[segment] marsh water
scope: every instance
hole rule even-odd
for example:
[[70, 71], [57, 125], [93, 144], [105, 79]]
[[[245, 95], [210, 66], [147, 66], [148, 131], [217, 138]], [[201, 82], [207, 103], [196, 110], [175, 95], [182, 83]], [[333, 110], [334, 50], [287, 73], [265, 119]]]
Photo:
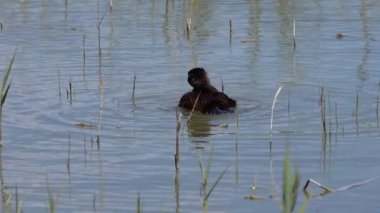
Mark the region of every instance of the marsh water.
[[[2, 71], [8, 65], [15, 50], [16, 56], [10, 77], [12, 84], [3, 109], [2, 129], [1, 168], [2, 211], [14, 212], [19, 201], [23, 212], [43, 212], [49, 209], [49, 200], [54, 200], [57, 212], [136, 212], [139, 207], [144, 212], [202, 212], [203, 204], [201, 161], [205, 170], [210, 155], [212, 155], [209, 179], [209, 189], [227, 167], [226, 172], [208, 198], [208, 212], [281, 212], [283, 160], [288, 146], [292, 166], [301, 174], [300, 188], [311, 178], [337, 191], [328, 195], [316, 196], [324, 191], [314, 185], [309, 189], [315, 197], [308, 202], [307, 212], [375, 212], [379, 210], [380, 169], [379, 96], [380, 2], [367, 0], [325, 1], [214, 1], [114, 1], [110, 11], [108, 1], [16, 0], [1, 0], [0, 5], [0, 16], [2, 28], [0, 32], [0, 62]], [[208, 70], [211, 82], [238, 102], [237, 113], [212, 116], [195, 113], [187, 123], [188, 113], [177, 109], [177, 103], [182, 94], [191, 89], [186, 81], [188, 70], [199, 65]], [[279, 86], [283, 86], [274, 108], [272, 135], [270, 139], [270, 126], [273, 98]], [[179, 164], [176, 170], [174, 158], [177, 135], [179, 147]], [[306, 198], [305, 194], [299, 188], [297, 210]], [[191, 21], [189, 34], [185, 32], [186, 20]], [[245, 199], [252, 195], [263, 198], [259, 200]], [[294, 25], [296, 45], [292, 42]], [[180, 128], [177, 133], [177, 112]], [[327, 126], [324, 135], [323, 120]]]

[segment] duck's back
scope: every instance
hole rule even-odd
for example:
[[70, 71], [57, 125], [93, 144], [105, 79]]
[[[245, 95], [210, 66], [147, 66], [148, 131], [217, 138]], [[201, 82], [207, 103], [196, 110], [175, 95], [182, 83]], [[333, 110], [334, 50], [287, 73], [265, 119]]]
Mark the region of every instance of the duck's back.
[[[217, 114], [224, 113], [228, 113], [233, 112], [236, 105], [236, 101], [230, 98], [225, 94], [221, 92], [196, 92], [192, 91], [183, 95], [179, 102], [178, 106], [192, 111], [193, 107], [195, 111], [199, 111], [203, 113]], [[199, 94], [199, 99], [198, 97]]]

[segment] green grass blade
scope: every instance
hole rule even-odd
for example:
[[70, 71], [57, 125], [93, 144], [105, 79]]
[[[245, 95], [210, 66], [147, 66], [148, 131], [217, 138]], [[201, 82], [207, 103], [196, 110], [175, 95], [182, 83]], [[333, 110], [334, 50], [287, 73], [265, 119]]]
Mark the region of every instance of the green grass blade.
[[303, 202], [301, 206], [299, 207], [298, 212], [299, 213], [305, 213], [308, 205], [309, 204], [309, 200], [307, 197]]
[[209, 159], [208, 159], [206, 171], [205, 175], [205, 179], [207, 182], [209, 175], [211, 166], [212, 158], [214, 147], [214, 145], [212, 145], [211, 150], [209, 155]]
[[199, 167], [200, 165], [201, 177], [203, 184], [205, 180], [204, 168], [202, 160], [200, 155], [198, 151]]
[[292, 213], [296, 204], [298, 192], [298, 189], [300, 180], [300, 176], [297, 169], [296, 169], [294, 173], [294, 175], [292, 179], [292, 183], [291, 200], [291, 211]]
[[51, 191], [49, 184], [48, 177], [46, 176], [47, 191], [48, 199], [48, 205], [49, 213], [55, 213], [57, 209], [57, 204], [59, 199], [59, 195], [55, 196], [54, 195]]
[[290, 213], [294, 210], [297, 200], [299, 184], [300, 180], [300, 176], [297, 169], [295, 169], [294, 174], [292, 177], [291, 171], [291, 167], [288, 147], [287, 146], [284, 158], [283, 185], [283, 212], [286, 213]]
[[53, 196], [50, 190], [50, 188], [48, 188], [48, 192], [47, 190], [48, 196], [49, 212], [51, 213], [55, 213], [56, 211], [55, 201]]
[[11, 82], [10, 82], [7, 87], [3, 95], [2, 94], [1, 105], [2, 107], [5, 102], [9, 89], [11, 85]]
[[208, 200], [208, 199], [211, 194], [222, 178], [230, 166], [231, 165], [227, 166], [219, 176], [218, 178], [207, 193], [204, 199], [205, 201]]
[[12, 68], [12, 66], [14, 62], [16, 54], [16, 49], [15, 51], [9, 65], [8, 66], [5, 71], [4, 74], [1, 88], [0, 93], [2, 93], [2, 92], [6, 86], [10, 72]]
[[137, 202], [137, 213], [141, 213], [142, 211], [141, 204], [141, 200], [140, 193], [138, 193]]
[[21, 207], [22, 203], [19, 198], [18, 190], [18, 186], [16, 184], [15, 195], [16, 193], [15, 197], [16, 196], [15, 200], [16, 198], [16, 208], [15, 212], [17, 213], [21, 213], [22, 212], [22, 208]]
[[291, 180], [291, 176], [290, 169], [291, 171], [290, 164], [288, 149], [287, 147], [284, 159], [283, 172], [283, 212], [286, 213], [290, 213], [291, 199], [290, 197], [292, 185]]

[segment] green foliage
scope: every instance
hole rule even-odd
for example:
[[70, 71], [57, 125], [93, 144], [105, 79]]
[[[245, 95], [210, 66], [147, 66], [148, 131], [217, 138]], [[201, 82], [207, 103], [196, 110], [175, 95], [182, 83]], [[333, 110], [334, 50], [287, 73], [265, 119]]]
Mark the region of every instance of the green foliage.
[[229, 167], [229, 166], [226, 167], [218, 177], [210, 189], [208, 187], [210, 170], [211, 166], [213, 151], [213, 145], [211, 149], [211, 150], [207, 164], [206, 171], [205, 169], [202, 161], [200, 155], [199, 158], [199, 162], [201, 173], [202, 179], [203, 199], [203, 212], [207, 212], [207, 203], [210, 196], [213, 191], [219, 183], [222, 178], [227, 171]]
[[139, 194], [138, 192], [137, 203], [137, 213], [142, 213], [141, 202], [140, 192]]
[[48, 201], [49, 213], [55, 213], [57, 208], [57, 204], [59, 199], [59, 195], [54, 196], [50, 189], [47, 177], [46, 176], [47, 186]]
[[12, 66], [14, 62], [16, 54], [16, 49], [15, 51], [9, 65], [8, 66], [5, 70], [3, 76], [2, 84], [0, 88], [1, 101], [1, 105], [2, 107], [5, 102], [6, 98], [8, 94], [9, 89], [11, 85], [11, 83], [12, 82], [8, 83], [8, 79], [12, 68]]
[[292, 175], [288, 148], [287, 148], [284, 159], [283, 172], [283, 212], [285, 213], [289, 213], [293, 212], [295, 205], [297, 201], [298, 189], [300, 180], [300, 176], [297, 169], [296, 168], [293, 175]]

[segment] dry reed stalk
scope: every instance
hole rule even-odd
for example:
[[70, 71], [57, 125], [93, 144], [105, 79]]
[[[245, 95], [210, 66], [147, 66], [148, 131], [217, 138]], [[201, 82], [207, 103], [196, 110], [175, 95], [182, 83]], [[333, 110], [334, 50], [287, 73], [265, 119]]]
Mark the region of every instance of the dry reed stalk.
[[229, 22], [229, 43], [231, 46], [232, 38], [232, 21], [230, 17]]
[[224, 87], [223, 78], [221, 78], [221, 85], [222, 89], [221, 89], [223, 93], [224, 91]]
[[294, 18], [293, 23], [293, 49], [295, 52], [296, 46], [296, 38], [295, 40], [296, 34], [296, 22]]
[[141, 203], [141, 199], [140, 192], [138, 192], [137, 202], [136, 206], [137, 204], [137, 213], [142, 213]]
[[83, 78], [85, 77], [85, 73], [86, 61], [86, 57], [85, 44], [86, 34], [85, 32], [82, 38], [82, 43], [83, 55], [82, 53], [83, 59]]
[[275, 104], [278, 96], [283, 88], [283, 85], [281, 85], [278, 89], [275, 95], [273, 101], [272, 106], [271, 110], [272, 109], [271, 115], [270, 126], [270, 138], [272, 138], [272, 130], [273, 124], [274, 110]]
[[[0, 102], [1, 100], [0, 107], [0, 148], [2, 145], [2, 121], [3, 113], [2, 115], [3, 110], [3, 106], [5, 103], [12, 81], [8, 82], [8, 80], [10, 73], [12, 69], [12, 66], [14, 62], [16, 54], [17, 48], [16, 46], [16, 48], [12, 58], [8, 66], [3, 73], [3, 77], [2, 82], [0, 89]], [[0, 151], [1, 153], [1, 149]]]
[[323, 189], [324, 191], [321, 195], [327, 194], [333, 192], [334, 192], [334, 190], [316, 181], [312, 179], [308, 179], [303, 188], [304, 191], [308, 189], [307, 188], [310, 184], [311, 183], [312, 183]]
[[132, 101], [134, 107], [135, 105], [135, 95], [136, 81], [137, 76], [135, 72], [134, 74], [133, 86], [132, 91]]
[[70, 160], [71, 144], [71, 134], [69, 131], [69, 141], [68, 150], [67, 161], [66, 166], [69, 177], [71, 173], [70, 170]]
[[188, 118], [188, 122], [189, 122], [191, 118], [196, 106], [198, 102], [198, 100], [201, 94], [201, 92], [199, 92], [194, 104], [194, 105], [190, 114]]
[[191, 17], [187, 17], [189, 18], [186, 18], [185, 33], [187, 39], [190, 39], [191, 22]]
[[379, 126], [379, 94], [377, 95], [376, 110], [376, 114], [377, 122], [377, 126]]
[[325, 106], [326, 108], [325, 102], [325, 98], [324, 89], [322, 86], [321, 90], [320, 99], [320, 109], [321, 113], [322, 127], [322, 140], [323, 144], [325, 144], [327, 139], [327, 132], [326, 115], [326, 111]]
[[178, 166], [180, 154], [179, 153], [179, 139], [180, 123], [178, 110], [176, 110], [176, 143], [175, 156], [174, 154], [175, 160], [175, 167], [176, 171], [177, 171], [179, 167]]
[[61, 69], [57, 68], [58, 78], [59, 83], [58, 81], [59, 97], [61, 103], [62, 92], [61, 94], [61, 83], [60, 70]]

